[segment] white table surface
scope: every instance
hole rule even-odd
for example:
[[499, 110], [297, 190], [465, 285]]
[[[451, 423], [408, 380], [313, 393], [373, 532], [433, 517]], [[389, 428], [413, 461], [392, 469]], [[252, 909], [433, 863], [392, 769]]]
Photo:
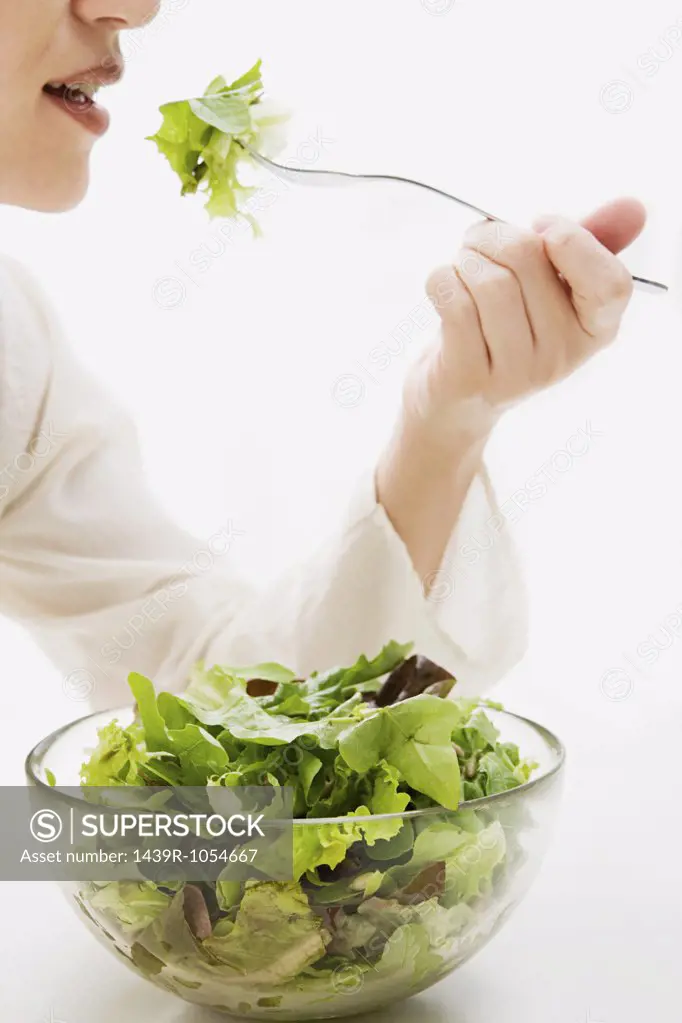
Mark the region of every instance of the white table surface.
[[[583, 680], [579, 699], [569, 686], [575, 670], [569, 663], [557, 668], [557, 686], [545, 694], [528, 680], [528, 667], [500, 694], [512, 708], [535, 715], [561, 734], [569, 748], [566, 791], [555, 839], [535, 886], [499, 935], [477, 957], [428, 993], [372, 1018], [377, 1023], [417, 1021], [427, 1023], [679, 1023], [681, 1018], [679, 949], [682, 926], [682, 869], [680, 865], [680, 743], [682, 716], [676, 670], [661, 671], [654, 683], [638, 685], [627, 699], [606, 699], [597, 679], [588, 687]], [[203, 1023], [223, 1018], [188, 1006], [134, 976], [92, 938], [51, 884], [0, 884], [0, 1020], [5, 1023]], [[27, 715], [26, 703], [7, 713], [3, 735], [12, 737], [10, 746], [0, 744], [0, 767], [6, 784], [22, 782], [22, 754], [65, 715], [78, 716], [85, 710], [41, 701]]]

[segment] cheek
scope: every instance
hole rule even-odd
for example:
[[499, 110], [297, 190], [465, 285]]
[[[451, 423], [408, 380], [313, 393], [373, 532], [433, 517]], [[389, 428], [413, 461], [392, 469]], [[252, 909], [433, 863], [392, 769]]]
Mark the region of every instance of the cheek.
[[41, 89], [56, 66], [64, 66], [64, 56], [73, 45], [71, 0], [0, 0], [0, 136], [3, 152], [12, 153], [11, 161], [4, 160], [0, 166], [0, 202], [16, 203], [39, 209], [59, 208], [67, 202], [72, 205], [87, 179], [87, 159], [90, 146], [86, 148], [84, 141], [46, 107]]
[[59, 53], [71, 18], [68, 0], [0, 0], [0, 86], [18, 96], [20, 89], [30, 88], [35, 93], [35, 82], [39, 79], [43, 69], [54, 59], [54, 53]]
[[9, 137], [14, 140], [11, 149], [13, 156], [12, 163], [0, 173], [0, 200], [40, 211], [55, 212], [70, 209], [81, 201], [87, 189], [89, 178], [89, 159], [93, 141], [76, 123], [72, 124], [66, 116], [52, 110], [40, 97], [37, 103], [29, 105], [22, 111], [17, 110], [11, 126], [7, 125]]

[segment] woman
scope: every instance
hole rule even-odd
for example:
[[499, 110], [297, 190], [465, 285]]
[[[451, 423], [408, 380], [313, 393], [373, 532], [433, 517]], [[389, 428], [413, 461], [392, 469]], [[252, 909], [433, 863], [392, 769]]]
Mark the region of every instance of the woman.
[[[0, 264], [0, 610], [23, 623], [68, 678], [89, 680], [97, 707], [120, 701], [128, 670], [145, 671], [162, 687], [179, 688], [197, 659], [231, 664], [280, 659], [302, 673], [375, 653], [387, 639], [410, 640], [461, 678], [463, 692], [475, 693], [494, 681], [519, 658], [525, 643], [523, 599], [505, 532], [468, 578], [453, 576], [449, 566], [461, 542], [498, 512], [481, 461], [486, 442], [502, 411], [523, 397], [562, 378], [615, 337], [631, 293], [631, 278], [615, 255], [641, 231], [645, 216], [639, 203], [625, 199], [600, 210], [582, 226], [550, 217], [529, 230], [480, 222], [469, 230], [453, 265], [434, 272], [427, 288], [443, 322], [440, 336], [410, 373], [393, 437], [371, 479], [363, 482], [342, 530], [313, 559], [267, 593], [258, 595], [233, 577], [191, 569], [198, 542], [175, 527], [146, 491], [133, 429], [121, 411], [75, 363], [40, 292], [20, 267], [5, 259]], [[122, 74], [119, 33], [142, 25], [156, 13], [150, 0], [0, 0], [0, 202], [45, 211], [67, 210], [79, 202], [87, 189], [89, 152], [109, 123], [105, 110], [91, 98], [92, 86], [114, 84]]]

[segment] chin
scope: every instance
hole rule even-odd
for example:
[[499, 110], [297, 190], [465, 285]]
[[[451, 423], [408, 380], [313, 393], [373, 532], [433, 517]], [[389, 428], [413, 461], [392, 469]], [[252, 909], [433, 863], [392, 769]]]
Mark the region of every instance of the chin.
[[77, 193], [65, 193], [52, 196], [46, 196], [26, 204], [26, 208], [41, 213], [62, 213], [70, 211], [79, 206], [87, 194], [87, 188]]
[[87, 194], [90, 181], [89, 153], [72, 153], [70, 158], [54, 159], [54, 154], [49, 154], [53, 158], [44, 160], [33, 158], [30, 163], [31, 172], [26, 173], [10, 187], [8, 193], [0, 196], [0, 201], [41, 213], [57, 213], [71, 210], [80, 204]]
[[72, 176], [62, 181], [52, 179], [47, 186], [45, 182], [41, 182], [41, 188], [31, 195], [27, 195], [26, 200], [22, 205], [37, 212], [48, 213], [58, 213], [70, 211], [78, 206], [86, 196], [88, 191], [90, 180], [89, 169], [85, 168], [78, 176]]

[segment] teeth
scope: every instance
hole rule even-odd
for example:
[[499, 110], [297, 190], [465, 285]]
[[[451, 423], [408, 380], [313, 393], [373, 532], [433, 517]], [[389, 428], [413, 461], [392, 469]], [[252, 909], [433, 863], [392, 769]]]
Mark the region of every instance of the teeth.
[[53, 81], [47, 83], [48, 88], [56, 90], [65, 90], [70, 97], [75, 98], [79, 92], [89, 99], [93, 100], [100, 87], [100, 84], [88, 83], [73, 83], [69, 85], [62, 82]]

